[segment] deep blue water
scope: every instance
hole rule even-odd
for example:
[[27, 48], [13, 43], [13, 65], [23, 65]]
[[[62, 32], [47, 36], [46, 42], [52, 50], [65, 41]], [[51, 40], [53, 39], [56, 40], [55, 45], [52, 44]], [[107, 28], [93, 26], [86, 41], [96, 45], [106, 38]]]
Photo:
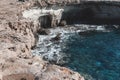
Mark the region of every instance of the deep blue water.
[[[69, 59], [70, 59], [68, 63], [63, 66], [65, 66], [82, 74], [86, 77], [86, 80], [120, 80], [120, 31], [113, 31], [111, 32], [102, 32], [94, 33], [90, 35], [82, 35], [76, 34], [70, 37], [68, 40], [66, 47], [67, 47], [64, 51], [65, 53], [70, 55]], [[91, 75], [92, 79], [90, 79], [90, 77]]]

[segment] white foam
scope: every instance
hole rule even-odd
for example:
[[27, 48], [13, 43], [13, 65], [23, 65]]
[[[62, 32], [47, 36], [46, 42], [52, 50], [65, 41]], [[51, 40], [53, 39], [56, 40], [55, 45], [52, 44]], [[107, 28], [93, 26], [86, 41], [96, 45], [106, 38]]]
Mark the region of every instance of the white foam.
[[[68, 33], [72, 32], [72, 30], [65, 28], [67, 29], [63, 28], [53, 28], [55, 29], [50, 29], [50, 32], [52, 32], [48, 35], [39, 35], [39, 40], [37, 45], [37, 49], [33, 50], [32, 53], [36, 55], [37, 53], [37, 55], [41, 55], [43, 57], [47, 58], [48, 61], [55, 61], [56, 63], [60, 63], [60, 62], [65, 55], [63, 57], [64, 52], [63, 54], [61, 46], [64, 46], [60, 44], [64, 41], [62, 40], [68, 40], [66, 39], [70, 36], [66, 33]], [[56, 43], [50, 40], [55, 37], [58, 33], [61, 33], [60, 37], [62, 38]]]
[[96, 30], [103, 31], [105, 30], [105, 27], [101, 26], [97, 26]]
[[[37, 48], [34, 50], [32, 50], [32, 52], [34, 55], [38, 55], [42, 56], [42, 57], [47, 59], [49, 61], [55, 61], [56, 63], [60, 63], [62, 62], [60, 61], [65, 62], [61, 60], [66, 56], [62, 51], [63, 48], [66, 48], [66, 42], [69, 38], [70, 34], [78, 33], [79, 32], [88, 30], [92, 30], [105, 31], [105, 28], [101, 26], [91, 25], [82, 25], [76, 24], [72, 27], [62, 28], [56, 27], [58, 28], [50, 29], [50, 32], [52, 32], [48, 35], [39, 35], [39, 40], [37, 44]], [[53, 10], [53, 9], [48, 10], [46, 9], [29, 9], [31, 10], [26, 10], [22, 13], [24, 18], [30, 19], [34, 21], [37, 21], [40, 16], [49, 15], [49, 14], [52, 15], [56, 16], [56, 18], [58, 21], [59, 24], [62, 14], [62, 11], [63, 13], [64, 9]], [[51, 41], [51, 39], [55, 37], [55, 36], [60, 33], [61, 40], [60, 38], [60, 40], [55, 42], [56, 41]]]
[[[62, 49], [66, 48], [66, 41], [68, 41], [70, 35], [71, 37], [71, 35], [82, 31], [89, 30], [93, 30], [94, 27], [94, 30], [101, 30], [105, 31], [105, 28], [101, 26], [97, 26], [99, 27], [95, 26], [81, 25], [76, 27], [75, 26], [64, 28], [57, 27], [55, 28], [49, 29], [51, 33], [48, 35], [39, 35], [39, 40], [37, 45], [37, 49], [33, 50], [32, 52], [33, 54], [42, 56], [44, 58], [49, 61], [53, 61], [57, 63], [58, 64], [65, 63], [65, 61], [63, 61], [63, 58], [66, 57], [66, 54], [62, 52]], [[58, 34], [60, 33], [61, 34], [60, 37], [61, 37], [60, 40], [55, 42], [56, 41], [51, 41], [52, 37], [53, 38]], [[83, 30], [83, 29], [80, 28], [85, 27], [87, 28]]]

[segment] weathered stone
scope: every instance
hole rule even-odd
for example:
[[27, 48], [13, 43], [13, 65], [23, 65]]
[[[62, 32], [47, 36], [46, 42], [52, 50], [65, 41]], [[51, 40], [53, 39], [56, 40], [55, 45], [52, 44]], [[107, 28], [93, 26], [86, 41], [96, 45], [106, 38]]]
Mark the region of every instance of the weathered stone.
[[[68, 78], [68, 80], [72, 80], [72, 77], [70, 76], [74, 75], [69, 73], [71, 73], [78, 74], [76, 80], [80, 80], [82, 79], [80, 74], [72, 71], [68, 69], [66, 70], [66, 74], [64, 74], [65, 72], [65, 70], [61, 70], [62, 67], [61, 67], [54, 65], [48, 64], [47, 62], [43, 61], [41, 57], [37, 56], [33, 56], [31, 53], [31, 46], [32, 48], [35, 44], [35, 37], [36, 33], [40, 28], [40, 26], [38, 22], [34, 22], [30, 20], [26, 19], [23, 18], [22, 15], [21, 16], [23, 10], [25, 10], [33, 5], [34, 2], [30, 2], [31, 0], [30, 0], [27, 2], [19, 2], [16, 0], [0, 0], [0, 79], [3, 80], [42, 80], [48, 80], [57, 79], [54, 77], [56, 77], [60, 80], [64, 80], [63, 76]], [[59, 37], [58, 38], [59, 40]]]
[[50, 31], [47, 29], [41, 29], [37, 32], [41, 35], [46, 35], [50, 34]]
[[35, 75], [31, 74], [27, 73], [29, 74], [23, 73], [19, 74], [14, 74], [5, 76], [4, 75], [2, 80], [34, 80], [34, 76]]
[[59, 25], [62, 26], [66, 26], [67, 24], [68, 23], [64, 20], [62, 20]]
[[60, 38], [61, 33], [57, 34], [53, 39], [52, 37], [51, 41], [59, 41], [61, 37]]

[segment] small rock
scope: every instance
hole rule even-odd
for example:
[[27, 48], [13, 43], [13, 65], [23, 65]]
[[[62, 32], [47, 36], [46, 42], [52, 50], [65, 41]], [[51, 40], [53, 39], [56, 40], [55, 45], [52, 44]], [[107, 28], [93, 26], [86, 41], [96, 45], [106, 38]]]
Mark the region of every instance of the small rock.
[[50, 40], [53, 41], [59, 41], [61, 37], [60, 38], [61, 33], [58, 33], [55, 37]]
[[67, 24], [68, 23], [64, 20], [62, 20], [59, 25], [62, 26], [66, 26]]
[[41, 29], [37, 32], [41, 35], [47, 35], [51, 32], [47, 29]]

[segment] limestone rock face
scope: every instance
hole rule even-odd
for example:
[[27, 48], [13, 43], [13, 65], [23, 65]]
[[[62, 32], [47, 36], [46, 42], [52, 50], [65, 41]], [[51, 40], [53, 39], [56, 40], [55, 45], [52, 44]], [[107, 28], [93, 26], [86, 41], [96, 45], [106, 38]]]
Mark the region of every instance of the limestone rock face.
[[107, 1], [120, 2], [120, 0], [41, 0], [33, 1], [35, 0], [31, 0], [29, 1], [33, 4], [31, 6], [45, 7], [47, 6], [54, 5], [60, 5], [73, 4], [77, 4], [86, 2], [91, 1], [99, 2], [102, 1]]
[[59, 5], [72, 4], [80, 3], [80, 0], [37, 0], [39, 1], [35, 2], [35, 5], [43, 7], [56, 4]]
[[[36, 6], [43, 7], [55, 4], [66, 5], [64, 4], [69, 4], [80, 3], [80, 0], [40, 0], [36, 1], [32, 0], [20, 0], [22, 1], [16, 0], [0, 0], [0, 80], [84, 80], [84, 78], [78, 73], [70, 70], [66, 68], [50, 64], [47, 62], [43, 61], [41, 57], [37, 56], [33, 56], [31, 53], [31, 49], [35, 44], [37, 39], [36, 35], [37, 36], [36, 32], [38, 32], [41, 28], [39, 22], [35, 21], [36, 22], [27, 19], [27, 20], [22, 17], [22, 12], [27, 9], [29, 9], [34, 6]], [[58, 39], [59, 39], [59, 35], [58, 35], [55, 40]], [[65, 24], [65, 22], [62, 23]]]
[[23, 73], [21, 74], [16, 74], [8, 75], [3, 77], [3, 80], [34, 80], [34, 76], [31, 74], [27, 74]]
[[31, 7], [31, 3], [33, 3], [26, 0], [23, 2], [15, 0], [0, 0], [0, 80], [74, 80], [84, 80], [84, 78], [78, 73], [72, 71], [66, 68], [65, 68], [50, 64], [47, 62], [43, 61], [41, 57], [37, 56], [33, 56], [31, 53], [31, 48], [35, 45], [36, 39], [36, 33], [40, 28], [40, 26], [38, 22], [30, 21], [32, 20], [27, 20], [22, 17], [22, 11], [27, 9]]

